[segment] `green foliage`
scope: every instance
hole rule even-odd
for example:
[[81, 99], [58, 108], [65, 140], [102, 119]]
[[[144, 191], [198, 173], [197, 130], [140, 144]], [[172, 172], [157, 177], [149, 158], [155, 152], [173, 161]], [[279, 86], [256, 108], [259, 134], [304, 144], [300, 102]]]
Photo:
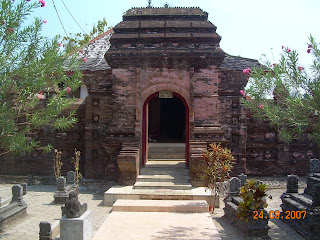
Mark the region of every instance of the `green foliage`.
[[240, 192], [239, 196], [243, 199], [242, 200], [239, 204], [237, 210], [237, 216], [240, 218], [238, 219], [245, 220], [247, 223], [249, 219], [253, 214], [253, 211], [259, 211], [268, 206], [266, 202], [265, 197], [267, 196], [266, 191], [266, 184], [262, 184], [258, 182], [255, 180], [247, 180], [246, 184], [240, 188]]
[[[232, 155], [231, 150], [223, 147], [219, 144], [214, 143], [209, 145], [209, 147], [206, 152], [203, 153], [203, 157], [206, 162], [207, 166], [203, 174], [203, 178], [206, 182], [208, 186], [215, 195], [220, 193], [220, 186], [229, 175], [235, 162], [235, 158]], [[214, 201], [215, 203], [215, 198]]]
[[104, 29], [106, 21], [102, 20], [91, 34], [85, 36], [78, 36], [76, 40], [69, 38], [64, 40], [75, 43], [62, 46], [59, 37], [49, 39], [41, 35], [43, 21], [36, 17], [31, 24], [26, 23], [32, 12], [37, 10], [41, 11], [38, 1], [20, 1], [0, 0], [0, 123], [0, 155], [9, 153], [22, 155], [40, 146], [45, 153], [52, 150], [51, 145], [43, 146], [28, 133], [36, 129], [51, 127], [62, 130], [72, 127], [78, 121], [75, 117], [75, 111], [66, 111], [74, 103], [74, 99], [66, 97], [68, 92], [77, 90], [81, 83], [82, 73], [77, 70], [80, 59], [77, 49], [85, 43], [89, 41], [92, 34], [96, 34]]
[[307, 50], [313, 57], [313, 65], [308, 69], [304, 68], [299, 64], [299, 60], [297, 52], [289, 48], [283, 47], [283, 53], [280, 62], [276, 64], [265, 63], [263, 67], [252, 69], [248, 74], [249, 78], [249, 82], [242, 102], [246, 108], [250, 110], [257, 119], [267, 119], [273, 127], [277, 128], [283, 140], [288, 142], [294, 139], [308, 136], [320, 145], [320, 132], [319, 134], [320, 124], [319, 118], [320, 110], [320, 52], [319, 47], [312, 36], [310, 36]]

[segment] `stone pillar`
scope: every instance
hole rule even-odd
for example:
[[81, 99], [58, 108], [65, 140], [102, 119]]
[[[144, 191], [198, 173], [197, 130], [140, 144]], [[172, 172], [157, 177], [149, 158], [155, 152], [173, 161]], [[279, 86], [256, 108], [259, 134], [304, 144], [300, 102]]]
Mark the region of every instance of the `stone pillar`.
[[315, 173], [319, 173], [319, 159], [310, 159], [310, 174]]
[[66, 179], [63, 177], [59, 177], [57, 180], [57, 191], [66, 191]]
[[27, 193], [27, 184], [26, 183], [22, 183], [21, 185], [23, 189], [23, 195], [26, 195]]
[[23, 189], [21, 185], [16, 185], [12, 187], [12, 201], [10, 202], [17, 202], [24, 203], [23, 198]]
[[299, 177], [296, 175], [287, 175], [287, 189], [286, 193], [298, 193], [298, 183]]
[[320, 207], [320, 183], [318, 184], [316, 184], [312, 187], [314, 188], [314, 192], [312, 196], [312, 206], [315, 207]]
[[247, 175], [246, 175], [242, 173], [238, 176], [241, 182], [241, 186], [244, 186], [247, 182]]
[[67, 173], [67, 185], [74, 185], [75, 183], [75, 176], [76, 178], [75, 173], [76, 172], [70, 171], [68, 172]]
[[91, 210], [88, 210], [82, 214], [79, 218], [68, 218], [64, 215], [60, 220], [60, 240], [90, 240], [93, 234], [93, 214]]
[[230, 194], [231, 196], [238, 195], [239, 193], [239, 192], [241, 185], [241, 181], [240, 179], [236, 177], [232, 177], [230, 180]]
[[45, 221], [41, 221], [39, 225], [40, 230], [39, 233], [39, 240], [53, 240], [52, 236], [51, 225], [50, 223]]

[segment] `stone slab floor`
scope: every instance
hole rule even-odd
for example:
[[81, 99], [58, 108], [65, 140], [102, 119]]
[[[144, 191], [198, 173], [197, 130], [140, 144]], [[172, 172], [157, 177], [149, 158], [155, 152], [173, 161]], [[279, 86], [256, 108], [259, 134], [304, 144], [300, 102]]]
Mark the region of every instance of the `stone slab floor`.
[[[56, 186], [48, 185], [33, 185], [27, 187], [28, 191], [24, 198], [25, 201], [28, 205], [27, 212], [27, 216], [24, 217], [0, 234], [0, 240], [35, 240], [39, 239], [39, 223], [42, 221], [47, 221], [51, 223], [61, 218], [61, 204], [53, 204], [53, 195], [56, 189]], [[111, 207], [107, 207], [103, 205], [103, 193], [98, 194], [88, 192], [80, 193], [79, 200], [81, 204], [87, 202], [89, 209], [93, 210], [94, 233], [100, 226], [108, 216], [111, 210]], [[5, 184], [1, 184], [0, 189], [9, 188], [14, 185]]]
[[[24, 199], [28, 205], [27, 212], [27, 216], [21, 219], [2, 233], [0, 233], [0, 240], [15, 240], [19, 239], [28, 240], [35, 240], [39, 239], [38, 234], [40, 221], [48, 221], [52, 223], [54, 221], [60, 219], [61, 214], [60, 205], [53, 204], [53, 194], [56, 189], [56, 186], [46, 185], [33, 185], [28, 187], [28, 192]], [[85, 192], [80, 194], [79, 199], [81, 203], [87, 202], [89, 209], [93, 210], [94, 216], [94, 232], [96, 232], [108, 216], [111, 210], [110, 207], [103, 206], [103, 194], [94, 192]], [[233, 226], [223, 215], [223, 208], [224, 204], [220, 198], [221, 208], [216, 208], [213, 214], [211, 215], [222, 240], [239, 240], [246, 239], [244, 235]], [[270, 228], [269, 233], [271, 239], [286, 240], [300, 240], [305, 238], [302, 237], [280, 220], [274, 220], [269, 221]], [[279, 210], [281, 201], [280, 198], [281, 194], [286, 191], [284, 184], [281, 184], [275, 189], [268, 190], [273, 197], [270, 201], [268, 198], [268, 206], [267, 210]], [[0, 185], [0, 189], [11, 187], [12, 185]], [[176, 238], [180, 240], [184, 238]]]

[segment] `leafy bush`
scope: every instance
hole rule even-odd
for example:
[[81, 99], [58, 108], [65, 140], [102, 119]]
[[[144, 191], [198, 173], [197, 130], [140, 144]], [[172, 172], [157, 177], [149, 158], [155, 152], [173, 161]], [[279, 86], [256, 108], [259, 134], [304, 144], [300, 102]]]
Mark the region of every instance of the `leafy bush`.
[[237, 216], [240, 218], [238, 219], [245, 220], [247, 223], [250, 216], [251, 217], [252, 216], [254, 211], [258, 211], [268, 206], [266, 202], [265, 197], [267, 196], [266, 191], [266, 184], [262, 184], [259, 182], [255, 180], [247, 180], [247, 183], [243, 186], [241, 187], [239, 196], [244, 200], [239, 203], [237, 210]]
[[203, 178], [206, 181], [207, 185], [211, 190], [214, 195], [214, 201], [215, 203], [215, 198], [220, 192], [220, 188], [225, 179], [229, 177], [229, 173], [230, 173], [234, 165], [235, 159], [229, 149], [223, 147], [219, 144], [214, 143], [209, 145], [209, 147], [206, 152], [203, 153], [203, 158], [205, 159], [207, 166], [206, 170], [204, 171]]

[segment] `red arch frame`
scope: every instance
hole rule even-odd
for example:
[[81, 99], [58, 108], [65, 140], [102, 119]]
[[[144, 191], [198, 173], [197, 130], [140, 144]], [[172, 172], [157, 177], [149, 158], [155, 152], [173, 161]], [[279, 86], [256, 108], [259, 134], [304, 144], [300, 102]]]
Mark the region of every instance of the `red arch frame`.
[[[155, 97], [159, 96], [159, 92], [155, 92], [146, 99], [143, 106], [142, 127], [142, 163], [143, 167], [146, 163], [147, 155], [147, 127], [147, 106], [150, 100]], [[180, 94], [173, 92], [173, 95], [179, 98], [183, 103], [185, 107], [185, 132], [186, 130], [185, 139], [185, 147], [186, 145], [185, 155], [186, 167], [190, 166], [189, 165], [189, 155], [190, 149], [189, 151], [190, 143], [190, 139], [189, 118], [189, 107], [187, 102]]]

